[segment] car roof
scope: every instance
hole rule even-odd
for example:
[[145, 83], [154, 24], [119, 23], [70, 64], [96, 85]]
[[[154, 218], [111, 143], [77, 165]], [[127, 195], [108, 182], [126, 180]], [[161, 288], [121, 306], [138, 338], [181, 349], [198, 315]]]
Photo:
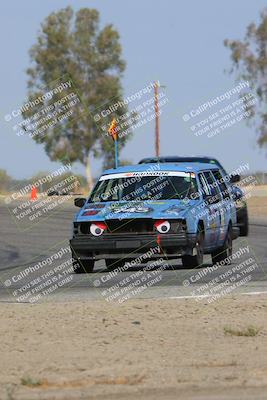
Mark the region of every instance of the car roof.
[[206, 162], [208, 163], [214, 161], [212, 162], [217, 162], [219, 165], [219, 161], [214, 157], [206, 156], [162, 156], [158, 157], [148, 157], [144, 158], [139, 161], [139, 164], [146, 163], [168, 162], [197, 162], [197, 160], [201, 160], [201, 163]]
[[160, 162], [162, 163], [147, 163], [134, 165], [130, 165], [116, 168], [117, 169], [111, 169], [103, 171], [102, 175], [113, 174], [117, 173], [130, 172], [142, 172], [147, 171], [151, 172], [158, 171], [171, 171], [176, 170], [174, 171], [189, 172], [198, 172], [204, 170], [209, 170], [213, 169], [218, 170], [218, 165], [214, 165], [207, 163], [199, 163], [195, 162], [191, 164], [187, 162], [185, 163], [169, 163], [171, 162], [166, 163]]

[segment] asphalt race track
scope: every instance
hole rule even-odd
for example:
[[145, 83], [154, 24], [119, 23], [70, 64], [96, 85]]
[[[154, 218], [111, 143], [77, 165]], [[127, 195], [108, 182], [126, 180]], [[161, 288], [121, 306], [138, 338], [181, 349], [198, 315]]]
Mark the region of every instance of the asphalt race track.
[[[212, 267], [210, 256], [205, 256], [205, 263], [203, 267], [195, 270], [182, 269], [181, 262], [177, 260], [166, 262], [159, 266], [154, 266], [144, 271], [144, 265], [139, 265], [113, 275], [109, 274], [105, 267], [104, 261], [97, 261], [93, 274], [74, 274], [68, 266], [61, 279], [62, 284], [56, 290], [49, 292], [47, 284], [45, 294], [42, 298], [43, 301], [78, 301], [92, 299], [105, 299], [109, 301], [116, 301], [126, 295], [128, 286], [132, 284], [132, 297], [138, 298], [154, 298], [196, 296], [207, 296], [207, 287], [212, 288], [213, 284], [222, 285], [219, 291], [212, 291], [218, 293], [233, 284], [234, 278], [238, 272], [243, 271], [236, 280], [236, 282], [248, 278], [228, 293], [253, 293], [267, 291], [267, 248], [266, 244], [267, 230], [267, 225], [266, 221], [251, 220], [250, 233], [247, 238], [239, 238], [234, 243], [234, 253], [241, 249], [241, 253], [233, 262], [231, 266], [220, 266], [219, 270]], [[33, 266], [57, 253], [62, 248], [67, 248], [70, 235], [73, 215], [78, 209], [68, 203], [45, 218], [37, 221], [26, 230], [21, 230], [21, 226], [15, 222], [6, 204], [0, 202], [0, 209], [1, 223], [4, 228], [5, 234], [0, 241], [0, 280], [0, 302], [29, 302], [29, 298], [21, 296], [28, 290], [21, 289], [27, 284], [42, 275], [42, 279], [32, 284], [36, 286], [49, 278], [49, 274], [44, 278], [45, 273], [61, 264], [63, 259], [69, 260], [70, 254], [64, 255], [60, 261], [55, 260], [39, 269], [25, 276], [24, 272], [28, 267]], [[119, 297], [115, 295], [116, 290], [122, 290]], [[138, 290], [138, 286], [144, 286], [143, 290]], [[249, 257], [252, 261], [246, 264]], [[11, 279], [15, 276], [15, 282]], [[230, 277], [233, 281], [229, 281]]]

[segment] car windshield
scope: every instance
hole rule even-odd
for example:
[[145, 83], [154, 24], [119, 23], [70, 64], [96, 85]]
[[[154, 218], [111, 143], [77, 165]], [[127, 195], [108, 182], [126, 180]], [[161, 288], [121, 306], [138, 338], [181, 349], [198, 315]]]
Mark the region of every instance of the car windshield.
[[194, 173], [175, 171], [164, 172], [163, 171], [156, 173], [121, 173], [101, 176], [89, 199], [89, 202], [125, 201], [159, 200], [183, 199], [194, 193], [197, 193], [197, 185]]

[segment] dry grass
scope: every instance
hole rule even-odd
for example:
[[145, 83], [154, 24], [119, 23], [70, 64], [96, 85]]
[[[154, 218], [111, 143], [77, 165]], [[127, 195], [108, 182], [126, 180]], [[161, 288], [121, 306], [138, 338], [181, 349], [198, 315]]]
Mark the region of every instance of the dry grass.
[[21, 383], [23, 386], [32, 387], [36, 387], [41, 386], [42, 382], [40, 380], [27, 376], [22, 378], [21, 379]]
[[77, 388], [86, 386], [101, 385], [135, 385], [143, 382], [145, 376], [141, 375], [136, 375], [132, 376], [118, 376], [113, 378], [105, 376], [93, 378], [78, 379], [70, 380], [63, 380], [60, 382], [47, 380], [47, 379], [40, 380], [29, 377], [25, 377], [21, 379], [21, 384], [30, 388], [35, 388], [37, 387], [41, 389], [58, 388]]
[[237, 336], [252, 337], [257, 336], [261, 329], [256, 327], [250, 326], [247, 327], [241, 330], [239, 329], [235, 329], [228, 327], [224, 327], [224, 333], [227, 335], [233, 336]]

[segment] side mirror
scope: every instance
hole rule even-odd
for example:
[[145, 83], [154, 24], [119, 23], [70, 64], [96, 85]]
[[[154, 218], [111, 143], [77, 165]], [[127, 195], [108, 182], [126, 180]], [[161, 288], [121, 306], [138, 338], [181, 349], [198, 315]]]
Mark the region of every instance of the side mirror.
[[244, 195], [241, 189], [240, 188], [236, 186], [232, 186], [232, 193], [235, 201], [236, 200], [240, 200], [242, 199]]
[[238, 174], [234, 174], [236, 175], [231, 175], [230, 180], [231, 183], [236, 183], [240, 181], [240, 175]]
[[74, 205], [77, 207], [82, 208], [86, 202], [86, 198], [75, 198], [74, 201]]

